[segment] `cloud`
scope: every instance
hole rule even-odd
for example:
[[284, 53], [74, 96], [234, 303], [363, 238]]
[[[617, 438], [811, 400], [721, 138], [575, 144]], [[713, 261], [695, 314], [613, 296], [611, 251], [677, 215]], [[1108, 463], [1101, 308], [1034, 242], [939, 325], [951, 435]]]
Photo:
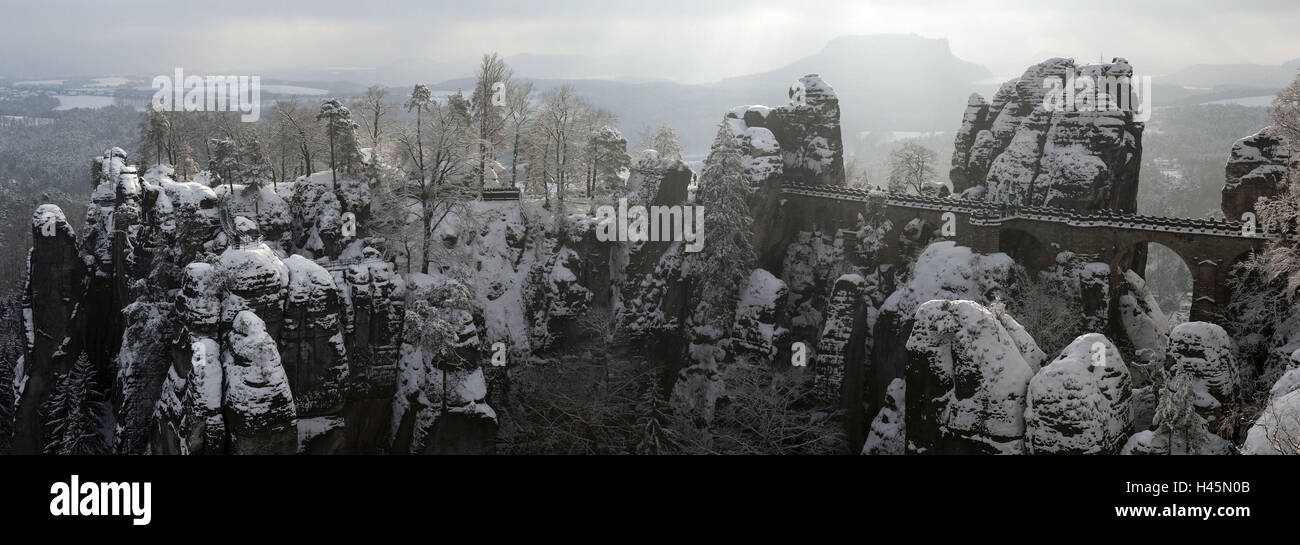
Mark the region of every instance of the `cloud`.
[[1275, 64], [1300, 55], [1294, 28], [1300, 28], [1300, 6], [1289, 0], [1267, 0], [1229, 3], [1162, 0], [1142, 4], [1105, 0], [1070, 6], [1038, 1], [787, 1], [777, 2], [670, 0], [625, 2], [561, 0], [359, 2], [355, 0], [224, 1], [200, 4], [132, 0], [122, 1], [8, 1], [0, 30], [0, 73], [27, 76], [156, 72], [178, 66], [201, 70], [265, 70], [294, 67], [379, 66], [401, 58], [422, 57], [440, 61], [466, 61], [484, 52], [598, 55], [614, 59], [645, 75], [700, 82], [767, 69], [818, 51], [832, 37], [845, 34], [906, 33], [948, 38], [956, 55], [1006, 73], [1051, 53], [1087, 59], [1123, 55], [1141, 69], [1165, 71], [1190, 64], [1251, 62]]

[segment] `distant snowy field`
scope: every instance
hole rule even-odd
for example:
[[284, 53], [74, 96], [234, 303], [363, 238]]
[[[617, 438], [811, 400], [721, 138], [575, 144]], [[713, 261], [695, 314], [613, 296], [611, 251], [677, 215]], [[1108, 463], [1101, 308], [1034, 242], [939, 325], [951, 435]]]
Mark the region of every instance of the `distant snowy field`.
[[1207, 102], [1204, 104], [1232, 104], [1250, 107], [1270, 107], [1276, 95], [1260, 95], [1262, 96], [1241, 97], [1237, 98], [1216, 100]]
[[59, 105], [54, 109], [57, 111], [69, 110], [77, 108], [81, 108], [96, 109], [111, 106], [115, 103], [115, 97], [107, 96], [79, 95], [54, 95], [54, 98], [59, 99]]
[[314, 96], [325, 95], [328, 91], [324, 89], [306, 87], [289, 85], [274, 84], [270, 85], [261, 85], [262, 92], [290, 95], [305, 95]]

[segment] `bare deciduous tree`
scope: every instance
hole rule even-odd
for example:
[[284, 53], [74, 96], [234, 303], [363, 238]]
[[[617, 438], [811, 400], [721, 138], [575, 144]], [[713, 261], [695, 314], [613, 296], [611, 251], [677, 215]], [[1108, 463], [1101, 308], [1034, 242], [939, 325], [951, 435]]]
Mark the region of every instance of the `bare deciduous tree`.
[[470, 98], [470, 112], [476, 138], [477, 149], [475, 170], [476, 188], [481, 191], [484, 185], [486, 171], [495, 163], [496, 151], [503, 138], [507, 120], [507, 106], [505, 93], [510, 81], [512, 72], [496, 52], [483, 55], [478, 71], [475, 88]]
[[889, 192], [906, 192], [910, 190], [918, 194], [926, 193], [927, 186], [936, 180], [936, 173], [934, 165], [937, 156], [934, 151], [914, 142], [907, 142], [891, 153], [889, 161], [890, 166], [889, 185]]
[[533, 95], [533, 84], [529, 82], [510, 82], [507, 88], [507, 117], [510, 123], [510, 131], [513, 141], [511, 152], [511, 186], [515, 187], [518, 182], [518, 168], [522, 151], [521, 144], [524, 140], [535, 113], [535, 109], [532, 103]]
[[380, 148], [382, 136], [384, 132], [383, 119], [385, 115], [389, 113], [389, 105], [386, 100], [387, 96], [387, 89], [378, 85], [368, 87], [365, 94], [354, 102], [354, 108], [360, 112], [361, 123], [369, 138], [371, 146], [376, 154]]

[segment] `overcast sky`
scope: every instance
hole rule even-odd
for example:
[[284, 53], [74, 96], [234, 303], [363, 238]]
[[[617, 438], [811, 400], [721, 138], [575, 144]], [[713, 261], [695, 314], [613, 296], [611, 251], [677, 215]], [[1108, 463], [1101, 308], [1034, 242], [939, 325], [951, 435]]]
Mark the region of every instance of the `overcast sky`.
[[249, 72], [287, 68], [374, 67], [412, 56], [450, 62], [477, 57], [484, 52], [602, 55], [631, 65], [646, 76], [701, 82], [770, 69], [819, 50], [832, 37], [851, 34], [912, 33], [931, 38], [948, 38], [955, 56], [989, 67], [999, 76], [1017, 74], [1027, 65], [1057, 54], [1086, 60], [1125, 55], [1140, 71], [1156, 74], [1196, 63], [1280, 63], [1300, 56], [1300, 0], [1159, 0], [1150, 2], [1097, 0], [1062, 6], [1056, 1], [794, 0], [781, 2], [688, 0], [592, 1], [302, 0], [124, 1], [0, 0], [0, 74], [22, 76], [152, 74], [177, 66], [192, 70]]

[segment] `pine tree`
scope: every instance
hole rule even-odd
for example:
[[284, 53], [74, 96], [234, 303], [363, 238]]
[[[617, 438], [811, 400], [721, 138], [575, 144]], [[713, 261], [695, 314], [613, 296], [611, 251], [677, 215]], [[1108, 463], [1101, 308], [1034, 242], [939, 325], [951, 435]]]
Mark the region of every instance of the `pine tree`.
[[601, 186], [612, 186], [619, 178], [619, 171], [631, 166], [630, 157], [627, 153], [627, 140], [616, 128], [606, 125], [592, 132], [588, 140], [588, 152], [590, 164], [587, 182], [587, 197], [591, 198], [595, 192], [599, 190]]
[[686, 271], [695, 281], [702, 305], [708, 309], [703, 318], [711, 325], [725, 332], [733, 316], [738, 296], [746, 281], [756, 259], [753, 245], [752, 224], [753, 220], [748, 202], [752, 190], [745, 176], [743, 161], [737, 142], [725, 125], [720, 125], [710, 154], [706, 160], [697, 195], [697, 204], [704, 207], [706, 248], [702, 251], [687, 254]]
[[57, 381], [55, 390], [46, 404], [46, 438], [44, 451], [48, 454], [77, 455], [89, 455], [106, 454], [110, 451], [102, 431], [106, 404], [104, 395], [94, 384], [95, 368], [83, 351], [79, 356], [72, 370]]
[[7, 454], [11, 452], [15, 404], [17, 397], [15, 385], [16, 362], [21, 358], [25, 352], [23, 325], [18, 297], [14, 297], [0, 302], [0, 454]]
[[169, 162], [167, 153], [171, 136], [171, 124], [165, 113], [150, 108], [145, 118], [141, 121], [140, 126], [142, 135], [140, 151], [140, 162], [146, 166], [152, 161], [155, 165]]
[[225, 182], [233, 194], [233, 185], [241, 169], [239, 149], [234, 139], [230, 138], [212, 138], [208, 144], [210, 157], [209, 164], [209, 170], [215, 175], [213, 181], [214, 185]]
[[360, 153], [355, 131], [359, 129], [359, 124], [352, 120], [351, 111], [337, 98], [332, 98], [323, 102], [320, 111], [316, 117], [318, 121], [324, 120], [329, 143], [332, 178], [332, 182], [337, 188], [337, 175], [340, 158], [346, 172], [356, 174], [356, 168], [360, 163]]
[[255, 215], [260, 216], [260, 203], [262, 199], [262, 189], [268, 181], [274, 185], [274, 173], [258, 139], [254, 137], [250, 137], [241, 142], [237, 154], [238, 159], [237, 164], [236, 178], [244, 185], [243, 196], [253, 202], [255, 207]]
[[67, 391], [70, 373], [61, 375], [56, 373], [53, 378], [53, 390], [42, 408], [45, 432], [43, 451], [46, 454], [58, 454], [61, 448], [63, 438], [65, 434], [70, 398]]
[[640, 455], [658, 455], [671, 453], [675, 445], [675, 438], [673, 434], [671, 420], [667, 405], [659, 394], [657, 381], [652, 381], [642, 392], [640, 403], [641, 412], [635, 424], [635, 428], [639, 435], [638, 440], [634, 448], [634, 453]]
[[1196, 398], [1190, 374], [1183, 367], [1182, 362], [1176, 362], [1173, 367], [1165, 372], [1166, 382], [1153, 419], [1157, 426], [1156, 434], [1165, 436], [1168, 443], [1170, 454], [1196, 454], [1207, 441], [1207, 422], [1197, 411], [1194, 403]]

